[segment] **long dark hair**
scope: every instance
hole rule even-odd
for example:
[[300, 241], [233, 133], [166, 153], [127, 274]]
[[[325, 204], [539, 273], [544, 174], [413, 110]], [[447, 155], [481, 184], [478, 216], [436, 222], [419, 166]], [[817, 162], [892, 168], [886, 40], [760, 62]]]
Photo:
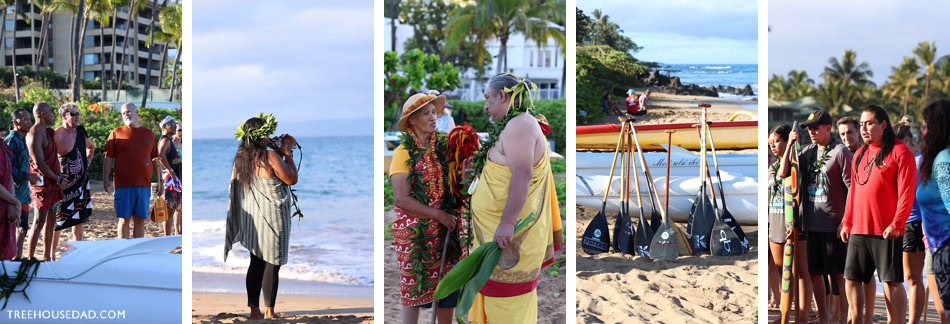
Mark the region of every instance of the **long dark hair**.
[[774, 133], [779, 135], [783, 140], [787, 142], [790, 134], [791, 128], [789, 125], [783, 125], [785, 124], [777, 126], [770, 131], [770, 134]]
[[922, 158], [919, 175], [921, 181], [927, 181], [931, 175], [934, 161], [939, 152], [950, 147], [950, 130], [947, 129], [947, 125], [950, 125], [950, 101], [943, 99], [939, 99], [926, 106], [922, 113], [923, 118], [927, 125], [927, 134], [923, 137]]
[[[255, 139], [257, 140], [242, 139], [233, 162], [233, 166], [236, 178], [244, 190], [250, 187], [251, 181], [255, 175], [257, 168], [262, 165], [266, 166], [268, 146], [268, 138]], [[242, 127], [244, 132], [248, 133], [259, 128], [264, 125], [264, 120], [260, 118], [255, 117], [247, 120]]]
[[[876, 105], [869, 105], [861, 112], [869, 112], [873, 114], [875, 119], [879, 122], [884, 122], [885, 126], [882, 137], [882, 149], [874, 158], [874, 164], [879, 167], [882, 165], [884, 157], [886, 157], [893, 149], [895, 144], [896, 136], [888, 115], [885, 109]], [[865, 143], [860, 149], [857, 158], [854, 162], [860, 162], [870, 145], [870, 143]], [[860, 168], [854, 167], [855, 173]]]

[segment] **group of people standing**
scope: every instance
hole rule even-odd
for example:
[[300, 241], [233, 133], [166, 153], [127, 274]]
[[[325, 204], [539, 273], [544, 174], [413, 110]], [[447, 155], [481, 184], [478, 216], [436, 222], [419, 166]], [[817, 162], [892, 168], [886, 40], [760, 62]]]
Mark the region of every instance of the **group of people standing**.
[[[783, 247], [794, 231], [785, 225], [784, 183], [791, 173], [792, 159], [798, 160], [800, 204], [795, 223], [799, 233], [793, 261], [793, 294], [797, 299], [797, 322], [806, 323], [813, 314], [821, 322], [871, 323], [876, 292], [874, 273], [882, 283], [889, 323], [903, 323], [909, 307], [910, 321], [918, 324], [926, 304], [925, 286], [929, 286], [943, 324], [948, 322], [942, 305], [950, 305], [950, 250], [947, 243], [950, 236], [950, 132], [944, 128], [950, 124], [950, 100], [937, 100], [925, 107], [919, 129], [908, 116], [893, 124], [886, 110], [873, 104], [862, 110], [860, 119], [845, 117], [834, 121], [826, 111], [817, 110], [800, 127], [807, 130], [812, 143], [797, 151], [798, 131], [785, 124], [770, 130], [768, 142], [773, 161], [769, 169], [769, 287], [771, 294], [770, 306], [775, 307], [779, 301]], [[909, 300], [902, 283], [906, 280], [910, 289]], [[816, 302], [817, 313], [812, 314], [811, 300]], [[927, 274], [927, 283], [922, 282], [924, 270]]]
[[[458, 291], [440, 300], [434, 300], [433, 294], [440, 278], [465, 256], [469, 250], [494, 240], [504, 255], [468, 311], [468, 320], [474, 323], [533, 323], [538, 321], [536, 288], [540, 269], [553, 261], [554, 251], [560, 249], [562, 240], [559, 210], [548, 154], [546, 135], [550, 131], [543, 116], [533, 113], [530, 82], [508, 73], [491, 77], [485, 89], [485, 112], [497, 126], [482, 145], [472, 143], [480, 153], [464, 161], [454, 161], [446, 149], [474, 130], [460, 132], [440, 130], [438, 120], [447, 98], [436, 93], [420, 93], [412, 96], [405, 102], [397, 127], [402, 133], [400, 145], [395, 149], [389, 170], [396, 217], [392, 224], [393, 244], [400, 273], [400, 291], [403, 323], [417, 323], [420, 308], [430, 308], [436, 303], [438, 323], [451, 323], [459, 298]], [[531, 214], [537, 216], [523, 231], [514, 234], [514, 225]], [[459, 198], [464, 201], [461, 208], [444, 203]], [[471, 181], [460, 193], [454, 189], [456, 184]], [[446, 238], [450, 241], [447, 249], [443, 249]], [[456, 169], [460, 169], [461, 179], [457, 178]]]
[[[89, 171], [96, 148], [80, 121], [80, 111], [76, 103], [66, 103], [60, 106], [57, 112], [47, 103], [36, 103], [33, 108], [32, 116], [26, 109], [15, 109], [10, 114], [12, 128], [0, 147], [0, 201], [6, 204], [6, 208], [0, 208], [0, 259], [34, 258], [39, 236], [44, 236], [42, 261], [54, 261], [60, 231], [71, 228], [75, 240], [83, 240], [83, 227], [92, 213], [92, 195], [89, 183]], [[162, 136], [158, 144], [153, 132], [140, 124], [137, 106], [127, 102], [120, 108], [124, 125], [114, 129], [106, 142], [103, 175], [103, 188], [112, 194], [113, 182], [108, 178], [115, 166], [114, 202], [118, 225], [118, 238], [129, 238], [129, 222], [132, 217], [132, 237], [144, 237], [144, 222], [148, 215], [150, 201], [152, 172], [165, 175], [178, 190], [169, 192], [160, 184], [156, 191], [159, 195], [165, 190], [165, 199], [177, 217], [166, 221], [165, 235], [173, 234], [172, 222], [177, 222], [177, 234], [181, 233], [180, 185], [181, 163], [181, 131], [179, 126], [170, 116], [161, 122]], [[28, 239], [27, 255], [23, 256], [23, 243]], [[60, 126], [54, 129], [57, 116], [63, 119]], [[28, 220], [32, 210], [33, 221]]]

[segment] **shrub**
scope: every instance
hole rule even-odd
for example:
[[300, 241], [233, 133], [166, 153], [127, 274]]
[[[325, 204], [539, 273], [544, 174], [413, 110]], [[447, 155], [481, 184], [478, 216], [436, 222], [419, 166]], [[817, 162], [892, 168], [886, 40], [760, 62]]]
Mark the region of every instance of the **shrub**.
[[605, 117], [600, 104], [601, 99], [606, 92], [616, 96], [623, 96], [625, 91], [629, 88], [641, 86], [640, 77], [648, 73], [648, 68], [640, 63], [630, 55], [613, 49], [607, 46], [578, 46], [576, 53], [576, 99], [577, 104], [576, 119], [578, 125], [586, 124], [600, 120]]

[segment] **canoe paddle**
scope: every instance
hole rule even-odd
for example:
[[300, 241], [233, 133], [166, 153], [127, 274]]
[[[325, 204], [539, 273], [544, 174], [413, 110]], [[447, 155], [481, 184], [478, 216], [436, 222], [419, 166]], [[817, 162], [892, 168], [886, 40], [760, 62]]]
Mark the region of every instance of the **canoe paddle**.
[[[781, 294], [780, 306], [781, 316], [781, 323], [788, 323], [789, 317], [789, 312], [791, 308], [793, 298], [791, 289], [791, 285], [793, 281], [792, 270], [795, 261], [793, 257], [795, 248], [798, 242], [798, 229], [795, 225], [796, 218], [800, 201], [799, 188], [800, 183], [799, 174], [799, 166], [797, 158], [800, 150], [800, 143], [796, 141], [793, 152], [785, 154], [790, 154], [790, 167], [789, 176], [784, 179], [785, 217], [785, 229], [792, 228], [791, 238], [787, 240], [784, 247], [783, 256], [782, 281], [780, 286]], [[798, 126], [797, 121], [793, 123], [792, 131], [798, 131]]]
[[586, 254], [593, 255], [609, 251], [610, 245], [610, 235], [608, 229], [607, 219], [605, 215], [605, 210], [608, 196], [612, 182], [612, 178], [616, 167], [617, 159], [620, 150], [626, 123], [622, 127], [620, 135], [618, 139], [614, 157], [611, 165], [611, 169], [605, 189], [602, 208], [598, 214], [594, 217], [588, 225], [582, 237], [581, 245]]
[[[634, 190], [636, 193], [639, 211], [638, 223], [634, 237], [634, 244], [637, 254], [644, 257], [650, 257], [650, 247], [655, 233], [652, 227], [648, 224], [643, 211], [639, 180], [639, 173], [637, 169], [636, 163], [633, 163]], [[632, 121], [630, 121], [631, 127], [629, 132], [633, 134], [633, 128]], [[635, 156], [635, 154], [631, 153], [631, 157]], [[632, 134], [628, 134], [630, 137]], [[642, 154], [642, 152], [637, 153]]]
[[[706, 180], [708, 183], [714, 212], [718, 213], [715, 218], [710, 235], [710, 254], [716, 256], [735, 256], [742, 255], [744, 252], [741, 241], [729, 225], [723, 221], [723, 213], [718, 207], [714, 187], [712, 184], [708, 163], [708, 159], [705, 159], [703, 166], [705, 170]], [[705, 122], [701, 127], [704, 136], [709, 134]], [[719, 178], [720, 184], [721, 187], [721, 178]]]
[[[663, 218], [658, 230], [655, 234], [650, 244], [651, 259], [675, 260], [679, 253], [679, 249], [677, 241], [678, 237], [676, 232], [670, 223], [668, 216]], [[669, 161], [671, 152], [669, 149], [667, 153], [666, 184], [666, 201], [664, 206], [664, 210], [668, 211], [669, 195], [669, 183], [670, 165]], [[667, 130], [668, 138], [668, 144], [671, 144], [672, 133], [674, 133], [674, 130]]]
[[629, 134], [626, 132], [621, 135], [624, 137], [624, 143], [621, 148], [625, 151], [621, 154], [621, 181], [622, 185], [621, 198], [621, 211], [616, 215], [613, 236], [613, 245], [614, 251], [623, 254], [633, 255], [635, 252], [633, 248], [633, 230], [629, 215], [629, 192], [630, 188], [629, 184], [630, 170], [630, 146]]
[[[706, 143], [704, 135], [700, 133], [700, 177], [701, 185], [696, 199], [690, 211], [687, 230], [691, 245], [696, 253], [710, 252], [709, 242], [710, 240], [709, 234], [711, 233], [716, 217], [712, 206], [706, 194], [706, 177], [705, 173], [706, 151]], [[706, 116], [706, 110], [710, 105], [707, 103], [698, 104], [702, 109], [702, 122], [705, 122]]]
[[735, 233], [739, 240], [744, 252], [749, 250], [749, 242], [744, 232], [739, 224], [728, 210], [726, 206], [726, 203], [720, 170], [718, 164], [718, 159], [712, 133], [707, 126], [706, 131], [709, 138], [709, 142], [712, 152], [715, 170], [719, 184], [719, 188], [722, 205], [721, 215], [722, 221], [726, 223]]

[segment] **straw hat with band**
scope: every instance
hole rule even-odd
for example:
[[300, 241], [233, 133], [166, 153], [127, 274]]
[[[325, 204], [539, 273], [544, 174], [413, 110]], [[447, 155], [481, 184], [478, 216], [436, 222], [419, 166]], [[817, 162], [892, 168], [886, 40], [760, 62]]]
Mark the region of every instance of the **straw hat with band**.
[[410, 97], [403, 105], [403, 111], [400, 119], [396, 125], [397, 129], [401, 131], [408, 131], [408, 120], [409, 116], [421, 108], [430, 103], [433, 103], [437, 109], [442, 108], [446, 101], [445, 96], [430, 94], [419, 93]]

